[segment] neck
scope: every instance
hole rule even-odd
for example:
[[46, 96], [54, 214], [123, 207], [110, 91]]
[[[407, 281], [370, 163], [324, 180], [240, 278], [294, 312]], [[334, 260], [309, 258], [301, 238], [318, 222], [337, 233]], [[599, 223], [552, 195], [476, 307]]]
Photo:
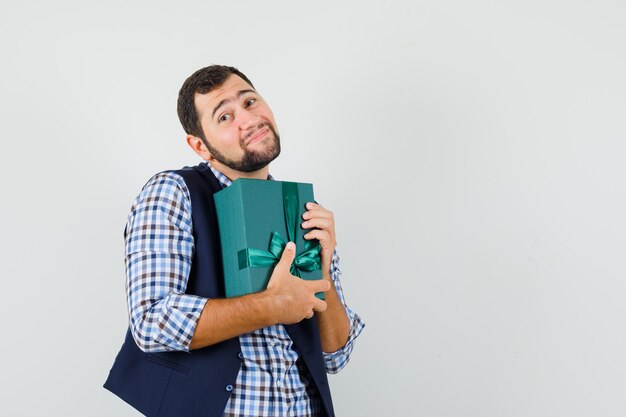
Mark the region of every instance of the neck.
[[263, 180], [267, 180], [269, 173], [269, 164], [262, 168], [258, 170], [250, 172], [243, 172], [235, 170], [220, 163], [216, 161], [210, 161], [211, 165], [216, 169], [222, 173], [232, 181], [234, 181], [239, 178], [259, 179]]

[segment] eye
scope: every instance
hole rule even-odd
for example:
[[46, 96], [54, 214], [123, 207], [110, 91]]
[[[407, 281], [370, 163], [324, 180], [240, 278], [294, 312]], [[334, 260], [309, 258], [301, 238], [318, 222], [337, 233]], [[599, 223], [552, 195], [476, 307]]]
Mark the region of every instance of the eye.
[[250, 106], [256, 102], [256, 98], [250, 98], [246, 99], [245, 103], [245, 107], [249, 107]]
[[230, 114], [228, 113], [224, 113], [226, 114], [222, 114], [218, 119], [218, 122], [222, 122], [226, 121], [230, 119]]

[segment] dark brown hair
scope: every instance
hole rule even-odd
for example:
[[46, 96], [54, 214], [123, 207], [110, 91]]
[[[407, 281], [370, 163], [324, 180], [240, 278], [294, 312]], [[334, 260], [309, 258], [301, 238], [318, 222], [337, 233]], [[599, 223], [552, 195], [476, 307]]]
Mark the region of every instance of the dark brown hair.
[[233, 74], [238, 76], [248, 83], [253, 89], [254, 87], [251, 81], [241, 72], [237, 68], [223, 65], [211, 65], [197, 71], [185, 80], [179, 92], [177, 106], [178, 117], [186, 133], [198, 137], [205, 140], [205, 136], [199, 121], [195, 105], [195, 94], [205, 94], [219, 87]]

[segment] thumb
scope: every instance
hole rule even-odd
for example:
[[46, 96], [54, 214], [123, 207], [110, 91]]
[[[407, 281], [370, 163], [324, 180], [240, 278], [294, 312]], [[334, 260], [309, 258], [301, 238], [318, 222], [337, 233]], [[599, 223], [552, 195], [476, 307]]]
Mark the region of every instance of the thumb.
[[295, 244], [292, 242], [288, 242], [286, 245], [279, 262], [275, 268], [281, 268], [289, 272], [291, 263], [292, 263], [295, 257]]

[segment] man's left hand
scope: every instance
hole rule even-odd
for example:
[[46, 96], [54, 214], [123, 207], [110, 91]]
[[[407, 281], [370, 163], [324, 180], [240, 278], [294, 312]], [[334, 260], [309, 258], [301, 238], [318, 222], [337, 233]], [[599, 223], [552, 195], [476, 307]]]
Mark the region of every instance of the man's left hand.
[[321, 255], [323, 277], [330, 280], [330, 267], [336, 244], [335, 225], [333, 213], [320, 205], [312, 202], [306, 204], [307, 211], [301, 216], [305, 220], [301, 226], [306, 229], [314, 229], [303, 235], [306, 240], [317, 239], [321, 247], [320, 257]]

